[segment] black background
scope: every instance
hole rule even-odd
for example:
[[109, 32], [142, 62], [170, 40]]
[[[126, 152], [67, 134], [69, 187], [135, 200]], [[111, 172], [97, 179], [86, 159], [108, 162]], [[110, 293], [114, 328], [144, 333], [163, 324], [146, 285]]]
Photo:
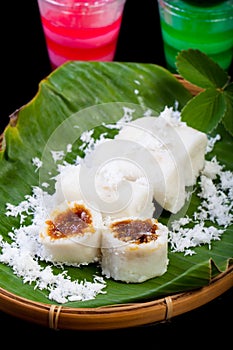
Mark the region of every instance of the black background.
[[[112, 331], [89, 332], [73, 331], [55, 331], [36, 325], [27, 322], [4, 313], [0, 312], [0, 329], [2, 341], [6, 340], [8, 346], [13, 343], [26, 347], [51, 345], [59, 346], [60, 342], [65, 341], [67, 346], [90, 346], [94, 344], [101, 347], [126, 346], [125, 341], [130, 345], [152, 346], [155, 348], [160, 345], [167, 346], [175, 346], [181, 348], [204, 345], [210, 347], [214, 345], [219, 341], [221, 348], [225, 348], [232, 340], [233, 290], [232, 288], [219, 297], [205, 305], [183, 315], [175, 317], [170, 321], [153, 325]], [[37, 92], [39, 82], [51, 72], [43, 34], [36, 0], [16, 1], [1, 4], [1, 90], [0, 117], [0, 134], [9, 121], [9, 115], [33, 98]], [[127, 0], [122, 23], [115, 60], [133, 62], [153, 63], [166, 67], [164, 58], [157, 4], [157, 0]], [[232, 76], [232, 65], [230, 71]]]

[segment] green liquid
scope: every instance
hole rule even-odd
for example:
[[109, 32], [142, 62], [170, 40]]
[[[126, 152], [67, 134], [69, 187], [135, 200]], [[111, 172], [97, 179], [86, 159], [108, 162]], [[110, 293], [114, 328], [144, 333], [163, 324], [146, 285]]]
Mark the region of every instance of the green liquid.
[[223, 68], [227, 71], [231, 64], [233, 56], [233, 0], [224, 1], [218, 2], [214, 1], [210, 6], [211, 1], [205, 1], [203, 5], [190, 3], [190, 1], [174, 0], [170, 0], [164, 1], [160, 0], [163, 4], [160, 8], [160, 16], [161, 26], [164, 44], [164, 51], [168, 67], [172, 72], [176, 72], [175, 60], [177, 55], [180, 50], [192, 48], [197, 49], [205, 53]]

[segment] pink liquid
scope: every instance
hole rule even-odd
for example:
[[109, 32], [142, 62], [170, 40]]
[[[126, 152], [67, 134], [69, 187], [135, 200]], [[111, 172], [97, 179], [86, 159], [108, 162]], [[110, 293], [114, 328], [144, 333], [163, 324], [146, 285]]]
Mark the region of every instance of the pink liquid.
[[55, 68], [62, 64], [68, 60], [79, 60], [102, 61], [109, 61], [113, 60], [122, 19], [122, 15], [119, 16], [117, 20], [109, 24], [107, 20], [107, 25], [102, 25], [103, 21], [98, 23], [98, 19], [97, 16], [93, 16], [85, 17], [85, 15], [77, 14], [62, 15], [54, 17], [52, 12], [47, 12], [45, 16], [41, 15], [41, 18], [45, 36], [49, 56], [53, 68]]

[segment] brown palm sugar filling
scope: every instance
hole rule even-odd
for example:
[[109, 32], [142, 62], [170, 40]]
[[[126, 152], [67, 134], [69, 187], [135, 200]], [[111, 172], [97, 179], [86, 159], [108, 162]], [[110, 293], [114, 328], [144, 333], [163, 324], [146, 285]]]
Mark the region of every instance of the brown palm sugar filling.
[[53, 220], [47, 220], [46, 223], [48, 227], [47, 230], [49, 236], [54, 239], [63, 238], [69, 236], [73, 236], [78, 234], [82, 235], [88, 230], [94, 232], [93, 227], [91, 227], [92, 221], [92, 217], [90, 211], [83, 205], [76, 204], [72, 209], [69, 208], [63, 212], [58, 214]]
[[157, 224], [153, 223], [151, 219], [142, 220], [138, 219], [136, 220], [126, 219], [128, 220], [119, 221], [112, 224], [111, 225], [111, 229], [114, 233], [114, 237], [126, 242], [132, 241], [137, 244], [146, 243], [147, 243], [153, 240], [157, 240], [158, 236], [156, 233], [157, 228], [158, 230]]

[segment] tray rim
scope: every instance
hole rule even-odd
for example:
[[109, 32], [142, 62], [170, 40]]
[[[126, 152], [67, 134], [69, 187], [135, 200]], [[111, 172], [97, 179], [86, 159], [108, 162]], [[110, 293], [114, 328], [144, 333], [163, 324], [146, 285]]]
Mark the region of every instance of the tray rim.
[[48, 304], [32, 301], [0, 288], [0, 310], [10, 315], [38, 325], [53, 329], [74, 330], [104, 330], [128, 328], [138, 326], [143, 326], [155, 323], [167, 322], [173, 318], [182, 314], [193, 310], [213, 300], [231, 288], [233, 288], [233, 264], [226, 271], [221, 273], [206, 286], [193, 290], [172, 295], [146, 302], [112, 305], [94, 308], [73, 308], [65, 306], [52, 304]]

